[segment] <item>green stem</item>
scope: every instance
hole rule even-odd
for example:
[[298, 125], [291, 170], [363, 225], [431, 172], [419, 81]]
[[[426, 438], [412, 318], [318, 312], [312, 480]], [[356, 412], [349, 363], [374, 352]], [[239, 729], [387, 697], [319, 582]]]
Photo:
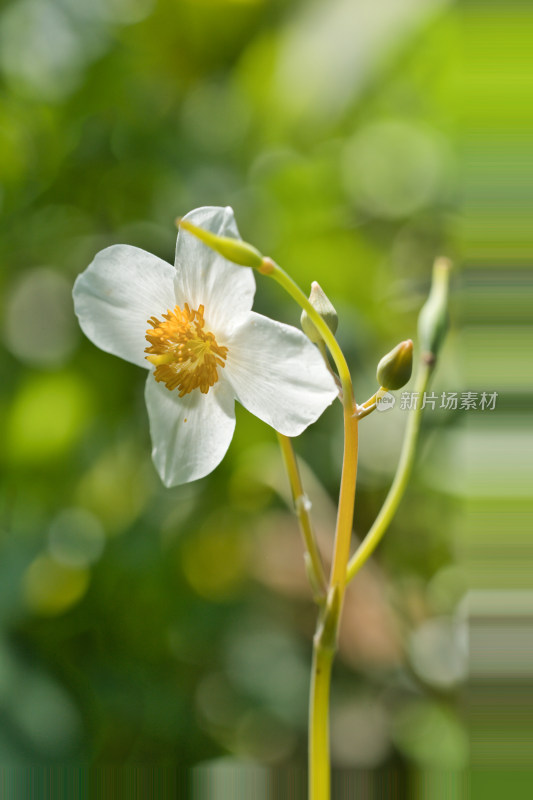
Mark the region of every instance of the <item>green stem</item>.
[[384, 387], [380, 387], [378, 391], [371, 397], [361, 405], [357, 407], [356, 416], [360, 420], [367, 416], [376, 410], [378, 400], [388, 391]]
[[314, 641], [309, 716], [310, 727], [309, 734], [309, 800], [329, 800], [330, 796], [331, 773], [329, 747], [329, 702], [332, 666], [335, 651], [323, 647], [317, 635]]
[[334, 550], [330, 581], [330, 588], [338, 587], [340, 594], [340, 606], [341, 608], [346, 582], [346, 571], [348, 562], [353, 522], [358, 455], [358, 419], [344, 404], [344, 451], [339, 500]]
[[307, 554], [311, 581], [314, 591], [318, 595], [317, 600], [325, 599], [326, 579], [323, 566], [312, 527], [309, 511], [309, 502], [304, 492], [297, 461], [291, 439], [278, 432], [277, 434], [291, 488], [296, 513], [298, 517]]
[[316, 632], [313, 641], [313, 656], [309, 712], [309, 800], [330, 800], [331, 775], [329, 738], [329, 703], [332, 665], [337, 645], [337, 634], [340, 621], [342, 598], [342, 592], [337, 584], [329, 589], [326, 603], [320, 611]]
[[[410, 415], [408, 421], [397, 470], [391, 486], [383, 505], [370, 530], [348, 563], [346, 582], [350, 582], [372, 554], [384, 535], [397, 509], [405, 491], [413, 466], [422, 416], [421, 402]], [[419, 398], [423, 397], [433, 370], [433, 365], [422, 359], [417, 373], [414, 391], [419, 393]]]

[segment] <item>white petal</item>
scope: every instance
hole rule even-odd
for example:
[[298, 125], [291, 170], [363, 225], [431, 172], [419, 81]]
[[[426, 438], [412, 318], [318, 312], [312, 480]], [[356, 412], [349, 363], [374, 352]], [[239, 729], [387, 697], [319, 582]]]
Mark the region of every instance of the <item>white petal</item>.
[[316, 420], [333, 401], [338, 393], [334, 380], [328, 371], [318, 350], [303, 333], [292, 327], [272, 320], [252, 312], [247, 322], [234, 332], [227, 343], [228, 353], [224, 377], [231, 382], [238, 400], [251, 412], [286, 436], [297, 436], [310, 424]]
[[87, 337], [102, 349], [143, 367], [151, 367], [146, 360], [144, 351], [148, 344], [145, 339], [146, 331], [149, 327], [148, 320], [152, 315], [159, 316], [176, 305], [174, 286], [175, 269], [169, 264], [141, 249], [125, 245], [116, 245], [99, 252], [86, 270], [76, 279], [73, 292], [75, 310], [81, 327]]
[[235, 427], [234, 394], [227, 381], [220, 381], [211, 388], [207, 394], [203, 394], [197, 389], [181, 398], [176, 390], [169, 391], [163, 383], [156, 382], [152, 373], [147, 378], [145, 394], [150, 423], [150, 428], [153, 448], [152, 458], [163, 483], [168, 487], [186, 483], [203, 477], [215, 469], [222, 460], [229, 447]]
[[[182, 306], [186, 302], [196, 309], [202, 303], [205, 308], [206, 327], [222, 338], [230, 331], [241, 323], [252, 307], [255, 290], [255, 279], [251, 268], [238, 266], [228, 261], [185, 230], [180, 230], [177, 241], [175, 263], [177, 272], [176, 277], [176, 294], [178, 304]], [[187, 214], [184, 218], [198, 226], [218, 235], [236, 238], [240, 238], [231, 207], [202, 207]]]

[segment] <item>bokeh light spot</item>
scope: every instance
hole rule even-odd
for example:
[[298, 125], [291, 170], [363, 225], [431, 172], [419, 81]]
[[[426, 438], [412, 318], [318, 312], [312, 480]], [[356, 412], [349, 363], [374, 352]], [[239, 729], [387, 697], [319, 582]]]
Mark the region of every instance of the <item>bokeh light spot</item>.
[[25, 383], [16, 395], [8, 416], [8, 426], [6, 440], [6, 449], [8, 457], [13, 463], [28, 464], [39, 464], [63, 455], [74, 443], [83, 431], [91, 406], [89, 388], [81, 378], [71, 374], [62, 373], [53, 375], [35, 376]]
[[234, 748], [239, 755], [263, 763], [272, 764], [282, 762], [289, 758], [295, 746], [295, 737], [288, 727], [275, 716], [261, 709], [254, 709], [244, 714], [237, 725], [236, 738]]
[[349, 768], [374, 768], [384, 761], [390, 748], [389, 735], [389, 723], [384, 707], [370, 698], [362, 698], [350, 699], [343, 698], [342, 702], [336, 702], [332, 710], [331, 731], [331, 744], [332, 760], [338, 767]]
[[82, 732], [82, 723], [79, 713], [65, 690], [43, 673], [35, 671], [25, 677], [23, 691], [20, 686], [16, 694], [17, 701], [13, 710], [13, 717], [17, 726], [27, 740], [38, 751], [50, 757], [63, 757], [71, 753], [80, 743]]
[[76, 86], [80, 78], [84, 62], [81, 38], [73, 27], [72, 22], [59, 4], [45, 0], [21, 0], [9, 5], [0, 18], [0, 62], [5, 75], [17, 84], [21, 84], [47, 100], [58, 100], [69, 94]]
[[296, 720], [305, 719], [307, 699], [307, 666], [297, 640], [290, 632], [273, 629], [262, 619], [258, 619], [245, 626], [241, 625], [228, 639], [226, 649], [227, 671], [231, 681], [245, 691], [258, 699], [274, 714], [292, 726]]
[[59, 563], [48, 555], [40, 555], [29, 566], [24, 576], [23, 587], [25, 599], [30, 610], [44, 616], [52, 616], [62, 613], [79, 601], [86, 591], [89, 581], [89, 570], [68, 567]]
[[243, 97], [229, 84], [211, 82], [200, 85], [186, 97], [182, 114], [182, 126], [196, 146], [201, 146], [206, 152], [227, 152], [241, 145], [250, 123], [250, 111]]
[[77, 502], [101, 520], [107, 534], [119, 534], [137, 518], [144, 508], [154, 488], [156, 477], [147, 453], [139, 450], [128, 441], [123, 441], [103, 452], [81, 479], [76, 494]]
[[103, 550], [105, 542], [105, 535], [101, 524], [97, 518], [87, 510], [80, 508], [66, 508], [59, 513], [52, 523], [49, 530], [49, 549], [52, 556], [57, 562], [70, 567], [84, 567], [98, 560]]
[[72, 286], [62, 275], [48, 268], [40, 268], [26, 272], [14, 287], [8, 300], [4, 326], [4, 340], [8, 349], [20, 360], [34, 366], [56, 366], [64, 363], [73, 350], [78, 338], [78, 332], [72, 308]]
[[452, 712], [436, 703], [421, 700], [410, 703], [400, 709], [394, 720], [392, 731], [394, 743], [402, 752], [420, 766], [438, 769], [461, 769], [465, 767], [468, 755], [468, 739], [464, 728]]
[[359, 130], [346, 146], [342, 163], [342, 177], [347, 192], [356, 205], [374, 216], [393, 219], [408, 216], [431, 204], [438, 196], [443, 181], [443, 145], [437, 133], [421, 126], [399, 120], [387, 120], [372, 123]]
[[242, 585], [247, 573], [247, 565], [249, 549], [243, 535], [231, 524], [224, 525], [214, 519], [203, 530], [196, 533], [184, 543], [182, 554], [182, 564], [185, 576], [192, 588], [199, 594], [210, 599], [223, 599], [233, 597]]
[[451, 688], [466, 677], [468, 655], [458, 629], [451, 618], [445, 616], [425, 621], [410, 637], [409, 646], [410, 659], [413, 667], [422, 680], [438, 688], [444, 689]]

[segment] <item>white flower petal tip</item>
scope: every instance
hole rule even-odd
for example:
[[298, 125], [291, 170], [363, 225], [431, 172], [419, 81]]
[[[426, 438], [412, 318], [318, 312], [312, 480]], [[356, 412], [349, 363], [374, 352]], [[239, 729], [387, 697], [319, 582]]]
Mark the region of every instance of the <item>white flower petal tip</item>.
[[140, 366], [149, 367], [144, 351], [146, 346], [145, 335], [151, 315], [164, 313], [175, 305], [174, 279], [176, 271], [172, 266], [146, 251], [126, 245], [114, 245], [98, 253], [87, 269], [76, 278], [73, 291], [74, 307], [82, 330], [93, 343], [102, 349]]
[[[253, 269], [232, 264], [184, 230], [178, 234], [175, 267], [140, 249], [120, 244], [99, 252], [88, 268], [76, 280], [73, 293], [75, 309], [84, 332], [98, 347], [150, 370], [145, 391], [153, 448], [152, 457], [164, 485], [170, 487], [202, 478], [216, 468], [228, 450], [235, 427], [234, 401], [239, 400], [248, 410], [285, 435], [296, 436], [316, 420], [337, 396], [337, 388], [317, 349], [301, 331], [251, 312], [255, 288]], [[187, 214], [191, 222], [221, 236], [240, 238], [231, 208], [204, 207]]]
[[156, 382], [150, 374], [146, 383], [145, 397], [149, 416], [151, 437], [153, 446], [152, 459], [164, 485], [168, 488], [197, 480], [206, 476], [216, 468], [225, 456], [233, 436], [235, 425], [234, 396], [227, 384], [220, 383], [204, 396], [197, 389], [181, 399], [176, 391], [168, 391], [164, 385]]
[[293, 437], [300, 435], [309, 425], [316, 421], [338, 395], [338, 389], [318, 350], [301, 331], [252, 312], [246, 322], [235, 332], [228, 343], [227, 373], [238, 400], [250, 411], [282, 434]]

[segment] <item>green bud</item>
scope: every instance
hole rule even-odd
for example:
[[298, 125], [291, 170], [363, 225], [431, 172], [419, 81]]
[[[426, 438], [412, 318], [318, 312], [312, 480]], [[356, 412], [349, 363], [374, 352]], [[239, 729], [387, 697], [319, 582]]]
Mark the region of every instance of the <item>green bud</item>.
[[[316, 281], [311, 284], [311, 292], [309, 297], [309, 301], [328, 326], [334, 335], [338, 326], [338, 317], [335, 309], [331, 302], [318, 283]], [[318, 343], [322, 341], [322, 337], [314, 324], [309, 317], [305, 309], [301, 315], [300, 323], [303, 331], [313, 343]]]
[[420, 313], [418, 321], [418, 334], [422, 353], [434, 360], [436, 357], [445, 337], [449, 323], [448, 309], [449, 299], [449, 286], [452, 263], [446, 258], [439, 258], [434, 263], [431, 288], [429, 296]]
[[177, 221], [178, 227], [189, 232], [228, 260], [238, 265], [255, 268], [259, 268], [263, 261], [263, 257], [259, 251], [251, 245], [239, 239], [218, 236], [195, 225], [186, 219], [180, 219]]
[[377, 379], [380, 386], [389, 390], [396, 390], [401, 388], [409, 381], [412, 372], [413, 352], [413, 341], [409, 339], [400, 343], [380, 360], [377, 369]]

